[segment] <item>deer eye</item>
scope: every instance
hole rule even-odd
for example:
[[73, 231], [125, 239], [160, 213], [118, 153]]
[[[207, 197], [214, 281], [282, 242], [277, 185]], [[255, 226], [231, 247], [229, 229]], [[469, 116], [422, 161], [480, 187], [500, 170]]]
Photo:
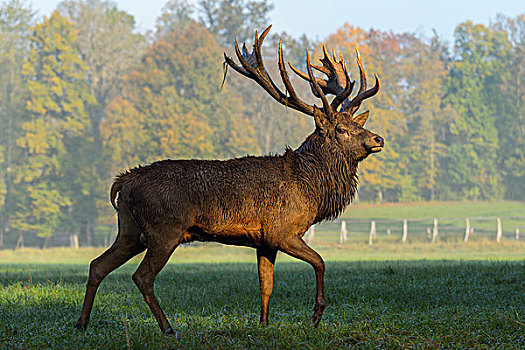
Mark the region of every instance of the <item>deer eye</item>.
[[347, 130], [339, 126], [336, 127], [336, 132], [339, 134], [347, 134]]

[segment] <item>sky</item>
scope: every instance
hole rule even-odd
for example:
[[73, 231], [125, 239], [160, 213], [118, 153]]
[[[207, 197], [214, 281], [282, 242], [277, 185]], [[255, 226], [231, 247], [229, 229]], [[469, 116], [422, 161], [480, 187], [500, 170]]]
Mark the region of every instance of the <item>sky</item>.
[[[371, 1], [335, 0], [268, 0], [274, 4], [274, 9], [270, 14], [270, 21], [273, 25], [273, 32], [285, 31], [295, 37], [299, 37], [304, 33], [310, 38], [322, 40], [334, 32], [346, 22], [350, 24], [367, 30], [371, 28], [398, 33], [408, 32], [421, 34], [430, 37], [434, 28], [441, 38], [452, 43], [455, 26], [466, 20], [471, 20], [476, 23], [488, 24], [493, 21], [498, 13], [514, 17], [521, 13], [525, 13], [525, 0], [444, 0], [436, 1], [414, 0], [375, 0]], [[135, 17], [139, 30], [143, 32], [153, 28], [155, 21], [167, 0], [116, 0], [117, 6]], [[60, 0], [28, 0], [41, 15], [47, 15], [52, 12]]]

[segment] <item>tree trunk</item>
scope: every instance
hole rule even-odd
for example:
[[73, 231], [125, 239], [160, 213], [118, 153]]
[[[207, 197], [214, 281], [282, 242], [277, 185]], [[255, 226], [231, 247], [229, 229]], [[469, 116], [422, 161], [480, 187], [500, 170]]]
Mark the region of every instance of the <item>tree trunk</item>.
[[0, 249], [4, 244], [4, 237], [9, 231], [9, 215], [11, 204], [12, 182], [12, 151], [13, 147], [12, 132], [12, 115], [8, 110], [7, 117], [7, 143], [4, 155], [5, 160], [5, 164], [6, 170], [4, 179], [6, 190], [4, 205], [2, 209], [2, 214], [0, 230]]
[[79, 247], [79, 237], [78, 239], [79, 234], [78, 233], [78, 228], [74, 233], [70, 234], [70, 246], [76, 248], [74, 249], [78, 249]]
[[24, 240], [23, 233], [20, 231], [18, 240], [17, 241], [15, 248], [15, 250], [22, 248], [24, 248]]
[[89, 247], [93, 246], [93, 235], [91, 231], [91, 221], [89, 220], [87, 220], [85, 229], [86, 231], [86, 243]]

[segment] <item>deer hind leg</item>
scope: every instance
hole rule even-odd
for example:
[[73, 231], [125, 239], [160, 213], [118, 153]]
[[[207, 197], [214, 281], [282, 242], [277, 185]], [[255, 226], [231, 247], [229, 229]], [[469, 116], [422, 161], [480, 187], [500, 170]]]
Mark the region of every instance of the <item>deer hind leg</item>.
[[312, 319], [315, 328], [317, 327], [322, 317], [326, 304], [324, 289], [324, 275], [325, 267], [324, 262], [320, 255], [306, 244], [299, 236], [293, 236], [282, 243], [280, 250], [289, 255], [309, 263], [314, 268], [316, 277], [316, 297]]
[[141, 232], [127, 208], [122, 204], [118, 214], [119, 230], [117, 238], [113, 245], [100, 256], [91, 262], [85, 297], [80, 316], [75, 325], [77, 329], [83, 330], [87, 327], [96, 292], [103, 279], [112, 271], [122, 265], [134, 256], [147, 249], [140, 241]]
[[266, 248], [257, 248], [258, 272], [259, 276], [261, 299], [261, 309], [260, 324], [266, 326], [268, 325], [268, 320], [269, 300], [272, 293], [273, 287], [273, 273], [275, 261], [277, 250], [270, 249]]
[[133, 275], [133, 280], [139, 289], [151, 311], [155, 317], [161, 329], [164, 334], [173, 334], [173, 330], [170, 324], [162, 310], [158, 301], [154, 293], [154, 282], [157, 275], [166, 264], [171, 255], [180, 242], [182, 234], [173, 236], [173, 231], [153, 235], [150, 240], [148, 249], [143, 260]]

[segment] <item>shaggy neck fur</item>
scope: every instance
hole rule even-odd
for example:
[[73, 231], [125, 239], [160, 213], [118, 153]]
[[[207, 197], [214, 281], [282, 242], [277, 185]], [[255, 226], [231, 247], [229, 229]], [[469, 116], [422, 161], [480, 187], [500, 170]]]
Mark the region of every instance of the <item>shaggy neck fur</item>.
[[307, 196], [318, 204], [318, 212], [314, 222], [333, 219], [340, 215], [343, 210], [351, 203], [357, 191], [358, 181], [357, 168], [359, 160], [355, 156], [341, 151], [341, 149], [335, 149], [332, 142], [327, 142], [324, 137], [314, 133], [308, 137], [298, 149], [293, 152], [296, 156], [295, 166], [297, 178], [306, 185]]

